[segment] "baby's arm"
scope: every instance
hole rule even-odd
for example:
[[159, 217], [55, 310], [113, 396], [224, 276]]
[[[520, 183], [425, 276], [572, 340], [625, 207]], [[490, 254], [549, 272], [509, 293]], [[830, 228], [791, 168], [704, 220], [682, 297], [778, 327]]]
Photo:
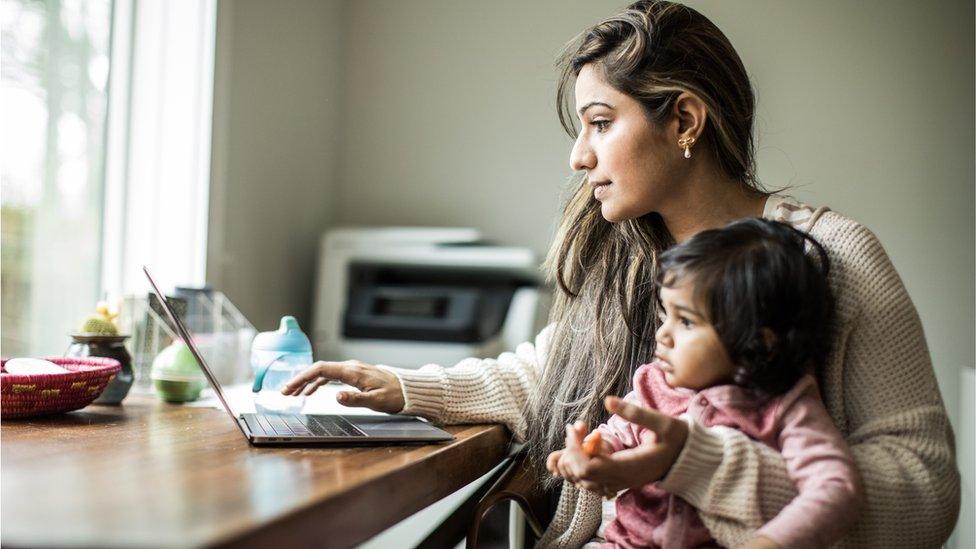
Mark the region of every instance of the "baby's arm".
[[[588, 428], [580, 422], [575, 425], [567, 427], [567, 441], [566, 448], [551, 453], [546, 460], [547, 469], [555, 476], [574, 482], [578, 480], [575, 471], [579, 470], [585, 462], [599, 456], [607, 456], [620, 450], [637, 446], [641, 436], [637, 427], [614, 414], [605, 424], [601, 424], [591, 432], [587, 432]], [[636, 392], [632, 391], [624, 399], [642, 405]], [[576, 445], [570, 443], [570, 436], [575, 436], [581, 443]]]
[[[596, 430], [600, 432], [604, 441], [608, 443], [613, 452], [634, 448], [640, 445], [644, 438], [654, 436], [652, 432], [626, 420], [617, 415], [612, 415], [606, 423], [599, 426]], [[648, 407], [648, 403], [641, 400], [640, 396], [637, 391], [631, 391], [622, 399], [641, 407]]]
[[778, 437], [779, 445], [788, 473], [798, 490], [798, 495], [770, 521], [758, 530], [756, 542], [765, 537], [782, 547], [826, 547], [839, 540], [858, 519], [864, 503], [864, 495], [859, 474], [849, 448], [824, 407], [812, 378], [806, 377], [783, 401], [779, 412], [781, 429]]
[[579, 480], [580, 471], [586, 467], [587, 462], [595, 458], [609, 456], [615, 451], [608, 438], [613, 437], [604, 438], [603, 432], [598, 429], [590, 432], [583, 422], [578, 422], [571, 426], [567, 426], [566, 448], [551, 453], [547, 458], [546, 467], [554, 477], [559, 477], [574, 483]]

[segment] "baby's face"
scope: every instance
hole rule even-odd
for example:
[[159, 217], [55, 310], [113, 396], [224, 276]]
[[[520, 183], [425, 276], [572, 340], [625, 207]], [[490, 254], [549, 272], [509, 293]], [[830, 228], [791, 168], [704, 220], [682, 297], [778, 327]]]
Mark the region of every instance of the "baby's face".
[[734, 367], [714, 328], [704, 315], [702, 307], [694, 301], [692, 284], [684, 283], [671, 288], [662, 287], [659, 291], [665, 314], [656, 335], [657, 345], [655, 355], [665, 373], [666, 381], [672, 386], [698, 390], [719, 384], [731, 382]]

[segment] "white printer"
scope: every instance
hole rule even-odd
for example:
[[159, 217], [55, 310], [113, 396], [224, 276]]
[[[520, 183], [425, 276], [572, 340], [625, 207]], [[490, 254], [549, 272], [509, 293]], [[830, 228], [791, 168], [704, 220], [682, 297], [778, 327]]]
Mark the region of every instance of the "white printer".
[[515, 348], [518, 343], [531, 340], [546, 323], [551, 294], [542, 283], [535, 254], [528, 249], [485, 245], [478, 230], [469, 228], [338, 228], [325, 233], [321, 239], [313, 315], [313, 343], [317, 360], [355, 360], [413, 369], [432, 362], [448, 367], [467, 357], [490, 357]]

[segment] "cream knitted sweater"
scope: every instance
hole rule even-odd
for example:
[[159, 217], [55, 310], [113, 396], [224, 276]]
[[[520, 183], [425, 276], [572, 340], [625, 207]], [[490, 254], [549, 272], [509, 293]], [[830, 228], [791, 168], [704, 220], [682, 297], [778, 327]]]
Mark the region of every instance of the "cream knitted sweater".
[[[936, 383], [920, 319], [900, 279], [875, 235], [853, 220], [823, 208], [815, 210], [784, 196], [771, 196], [763, 216], [784, 221], [809, 232], [826, 248], [831, 261], [830, 283], [837, 301], [833, 350], [819, 380], [826, 407], [849, 444], [864, 481], [867, 503], [864, 516], [838, 547], [935, 547], [947, 539], [956, 521], [959, 503], [959, 477], [955, 462], [953, 436]], [[739, 545], [797, 495], [779, 453], [733, 429], [693, 425], [685, 447], [660, 486], [693, 504], [714, 537], [724, 545]], [[423, 416], [442, 423], [498, 422], [507, 425], [518, 438], [525, 434], [524, 401], [537, 384], [547, 351], [551, 325], [530, 342], [494, 359], [467, 359], [450, 368], [429, 364], [418, 370], [393, 369], [402, 384], [406, 406], [401, 413]], [[601, 498], [565, 482], [554, 518], [538, 547], [580, 547], [592, 537], [601, 521]]]

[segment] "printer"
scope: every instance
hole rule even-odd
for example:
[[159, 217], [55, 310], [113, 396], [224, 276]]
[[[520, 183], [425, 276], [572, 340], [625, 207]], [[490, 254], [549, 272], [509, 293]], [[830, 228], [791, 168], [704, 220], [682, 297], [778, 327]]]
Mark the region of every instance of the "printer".
[[552, 294], [541, 281], [536, 254], [525, 248], [486, 245], [479, 231], [471, 228], [339, 228], [328, 231], [321, 237], [313, 311], [313, 342], [317, 360], [353, 360], [413, 369], [432, 362], [448, 367], [467, 357], [492, 357], [532, 339], [545, 324]]

